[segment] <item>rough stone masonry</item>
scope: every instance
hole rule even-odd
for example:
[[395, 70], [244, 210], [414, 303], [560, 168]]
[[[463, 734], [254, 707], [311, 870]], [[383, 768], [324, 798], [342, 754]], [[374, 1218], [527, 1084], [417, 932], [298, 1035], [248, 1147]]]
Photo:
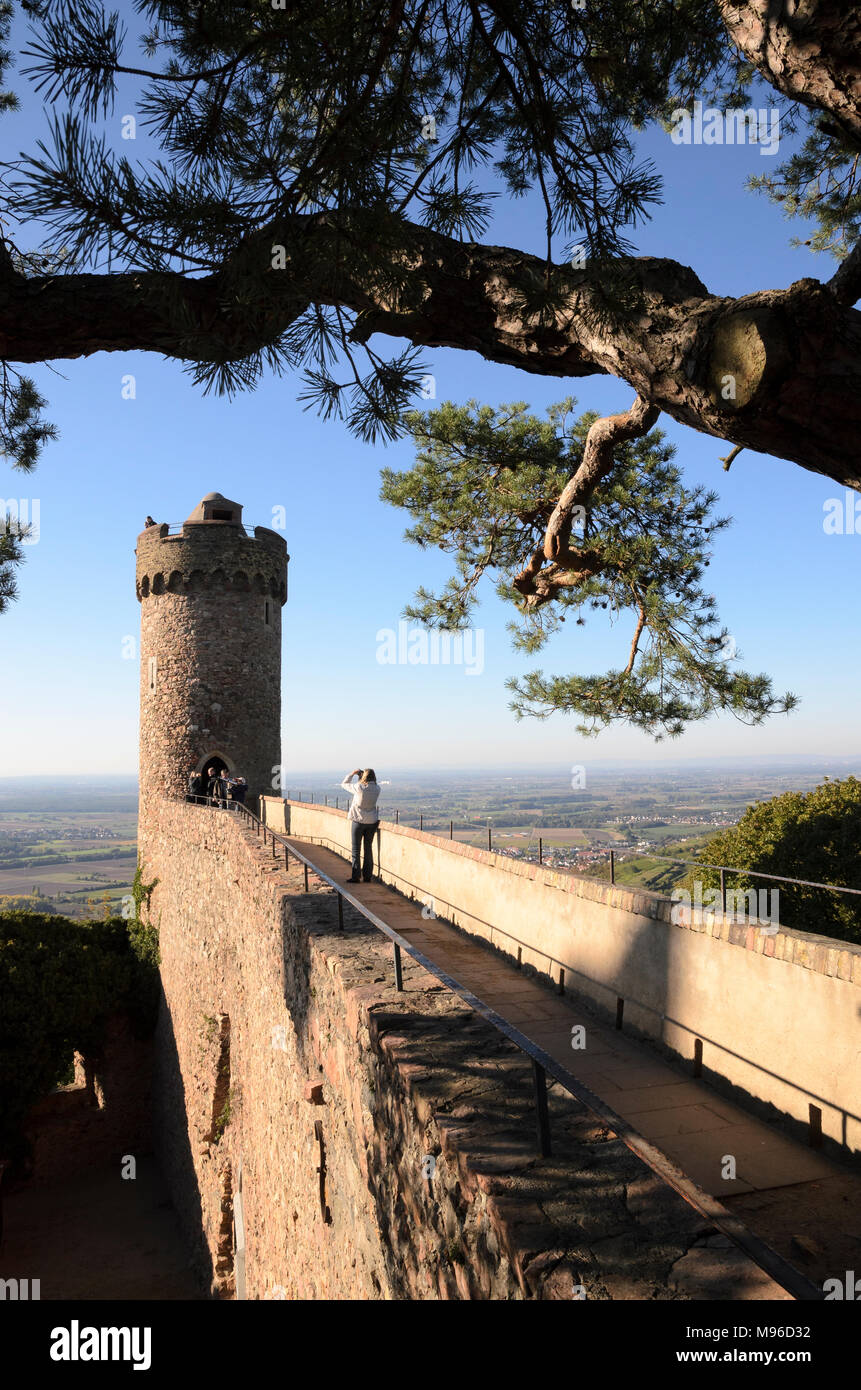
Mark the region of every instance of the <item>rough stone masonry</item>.
[[[141, 838], [147, 876], [159, 878], [151, 910], [160, 927], [164, 997], [157, 1040], [156, 1127], [161, 1159], [199, 1271], [216, 1296], [256, 1299], [576, 1299], [778, 1298], [787, 1296], [572, 1098], [550, 1091], [554, 1157], [537, 1155], [529, 1059], [405, 957], [403, 994], [394, 991], [389, 943], [349, 907], [340, 932], [334, 894], [313, 876], [306, 895], [301, 869], [284, 865], [237, 814], [163, 800], [152, 808]], [[237, 1249], [237, 1202], [245, 1241]]]
[[280, 757], [280, 607], [286, 599], [287, 550], [282, 537], [264, 527], [246, 534], [241, 505], [210, 492], [174, 536], [166, 525], [148, 527], [137, 539], [137, 591], [141, 604], [140, 856], [145, 881], [157, 880], [149, 912], [160, 933], [162, 995], [155, 1046], [154, 1137], [198, 1271], [215, 1296], [257, 1299], [593, 1299], [781, 1296], [781, 1292], [573, 1099], [550, 1091], [555, 1156], [541, 1159], [536, 1152], [530, 1063], [517, 1049], [420, 968], [405, 962], [403, 993], [394, 991], [388, 943], [359, 914], [347, 909], [341, 931], [332, 891], [286, 868], [237, 813], [182, 801], [188, 772], [215, 757], [247, 778], [251, 796], [270, 789]]
[[190, 768], [203, 769], [214, 755], [247, 779], [249, 797], [271, 790], [280, 755], [281, 608], [287, 597], [287, 551], [284, 539], [274, 531], [258, 526], [250, 537], [241, 523], [242, 506], [211, 492], [192, 513], [178, 534], [170, 535], [167, 525], [147, 527], [138, 537], [136, 588], [141, 607], [140, 680], [140, 818], [145, 819], [151, 796], [184, 794]]

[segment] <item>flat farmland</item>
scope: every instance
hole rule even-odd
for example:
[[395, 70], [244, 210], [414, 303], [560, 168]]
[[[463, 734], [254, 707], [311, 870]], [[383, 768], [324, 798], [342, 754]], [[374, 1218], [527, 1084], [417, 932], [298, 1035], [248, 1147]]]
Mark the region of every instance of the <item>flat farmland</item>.
[[51, 911], [73, 917], [101, 915], [106, 891], [112, 912], [119, 912], [123, 896], [130, 890], [137, 863], [136, 846], [137, 819], [134, 811], [109, 809], [60, 811], [20, 809], [0, 811], [0, 897], [29, 899], [34, 910]]
[[84, 860], [44, 867], [24, 869], [0, 869], [0, 898], [27, 899], [15, 905], [42, 912], [51, 912], [71, 918], [101, 918], [104, 914], [106, 892], [108, 896], [108, 911], [110, 915], [120, 915], [124, 897], [130, 893], [137, 862], [136, 855], [126, 854], [93, 862]]
[[58, 893], [82, 895], [101, 893], [108, 884], [130, 885], [136, 868], [136, 855], [126, 853], [113, 858], [94, 861], [83, 860], [36, 868], [0, 869], [0, 895], [29, 895], [35, 885], [42, 896], [54, 896]]
[[[545, 845], [564, 847], [589, 845], [591, 835], [606, 833], [574, 828], [557, 828], [542, 830], [540, 826], [519, 828], [500, 828], [492, 825], [492, 842], [495, 847], [525, 848], [531, 842], [536, 845], [540, 834]], [[466, 829], [455, 828], [454, 839], [469, 844], [487, 846], [487, 827], [473, 827]], [[448, 834], [448, 827], [434, 829], [431, 833]]]

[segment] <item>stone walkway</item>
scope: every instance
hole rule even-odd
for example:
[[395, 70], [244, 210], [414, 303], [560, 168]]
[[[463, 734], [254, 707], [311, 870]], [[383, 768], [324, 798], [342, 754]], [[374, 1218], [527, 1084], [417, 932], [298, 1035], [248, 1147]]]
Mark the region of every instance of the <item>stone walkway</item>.
[[[830, 1261], [821, 1247], [826, 1274], [836, 1258], [861, 1257], [861, 1175], [829, 1160], [760, 1119], [662, 1057], [656, 1049], [596, 1020], [592, 1013], [520, 973], [516, 965], [446, 922], [422, 916], [422, 906], [381, 883], [349, 884], [348, 892], [441, 968], [565, 1066], [632, 1127], [674, 1161], [698, 1185], [720, 1201], [788, 1188], [776, 1229], [787, 1227], [786, 1203], [798, 1203], [801, 1192], [813, 1203], [813, 1226], [820, 1238], [826, 1213], [836, 1233]], [[337, 883], [346, 882], [348, 862], [323, 846], [291, 838], [290, 842]], [[793, 1260], [811, 1276], [820, 1260], [808, 1252], [801, 1260]], [[585, 1031], [585, 1048], [572, 1049], [572, 1028], [580, 1023]], [[757, 1206], [740, 1200], [738, 1215], [757, 1230], [745, 1213]], [[727, 1155], [735, 1159], [735, 1178], [725, 1177]], [[805, 1229], [800, 1207], [796, 1228]], [[350, 909], [345, 906], [345, 921], [348, 926]], [[855, 1224], [847, 1233], [846, 1220]]]
[[116, 1165], [69, 1178], [66, 1182], [49, 1184], [31, 1183], [5, 1195], [2, 1270], [4, 1277], [40, 1279], [40, 1300], [200, 1300], [204, 1297], [190, 1270], [185, 1249], [166, 1186], [152, 1159], [139, 1158], [136, 1179], [123, 1181]]

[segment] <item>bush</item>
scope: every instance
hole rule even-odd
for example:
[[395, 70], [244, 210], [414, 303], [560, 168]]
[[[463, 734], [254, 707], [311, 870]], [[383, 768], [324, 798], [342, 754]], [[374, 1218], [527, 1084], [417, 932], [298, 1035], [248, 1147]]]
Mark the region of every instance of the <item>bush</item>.
[[119, 1010], [129, 1013], [139, 1034], [153, 1029], [157, 996], [157, 948], [153, 948], [153, 928], [118, 918], [80, 923], [61, 916], [22, 912], [0, 913], [0, 1154], [19, 1150], [22, 1121], [31, 1105], [66, 1077], [70, 1057], [75, 1050], [98, 1055], [108, 1017]]
[[[792, 791], [749, 807], [736, 826], [718, 832], [702, 847], [701, 856], [706, 862], [861, 890], [861, 781], [853, 776], [842, 780], [827, 780], [808, 793]], [[734, 873], [726, 876], [728, 890], [779, 889], [779, 918], [783, 926], [861, 944], [861, 897], [786, 884]], [[698, 879], [705, 891], [719, 886], [720, 875], [716, 870], [693, 869], [685, 883], [690, 892]]]

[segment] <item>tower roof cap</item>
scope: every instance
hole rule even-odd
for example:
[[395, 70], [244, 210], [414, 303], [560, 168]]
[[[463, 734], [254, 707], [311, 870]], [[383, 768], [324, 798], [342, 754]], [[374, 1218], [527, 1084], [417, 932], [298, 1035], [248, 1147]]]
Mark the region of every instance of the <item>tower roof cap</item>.
[[210, 492], [202, 499], [187, 518], [185, 523], [210, 522], [231, 522], [238, 525], [242, 525], [242, 504], [226, 498], [219, 492]]

